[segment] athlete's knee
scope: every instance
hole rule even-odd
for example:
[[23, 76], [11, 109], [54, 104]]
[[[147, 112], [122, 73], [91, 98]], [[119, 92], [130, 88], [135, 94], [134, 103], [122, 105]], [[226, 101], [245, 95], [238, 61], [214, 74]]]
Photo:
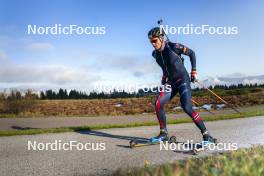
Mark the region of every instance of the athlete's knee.
[[193, 113], [192, 104], [190, 103], [184, 103], [186, 104], [182, 104], [182, 107], [185, 113], [186, 112], [188, 114], [192, 114]]

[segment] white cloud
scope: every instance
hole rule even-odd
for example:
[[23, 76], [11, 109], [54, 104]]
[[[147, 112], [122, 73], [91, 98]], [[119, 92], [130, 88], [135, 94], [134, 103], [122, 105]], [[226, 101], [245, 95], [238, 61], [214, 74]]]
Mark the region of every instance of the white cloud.
[[85, 70], [63, 66], [57, 65], [18, 65], [8, 63], [10, 64], [6, 64], [0, 65], [0, 83], [4, 85], [15, 85], [22, 84], [25, 88], [28, 84], [28, 89], [35, 85], [40, 85], [51, 88], [60, 86], [65, 87], [69, 87], [75, 85], [79, 87], [84, 86], [82, 87], [90, 86], [94, 83], [100, 80], [100, 77], [93, 74]]
[[54, 48], [54, 47], [53, 45], [49, 43], [46, 43], [42, 42], [44, 43], [38, 42], [34, 43], [32, 43], [27, 46], [26, 48], [30, 50], [36, 51], [49, 50]]
[[82, 54], [85, 55], [91, 60], [96, 61], [92, 63], [91, 63], [87, 66], [84, 67], [94, 70], [98, 72], [106, 70], [110, 73], [114, 74], [116, 73], [118, 77], [121, 74], [129, 74], [130, 76], [138, 78], [143, 77], [149, 75], [157, 75], [155, 74], [161, 75], [162, 73], [161, 69], [159, 67], [156, 63], [156, 61], [151, 57], [153, 56], [137, 56], [119, 55], [108, 53], [88, 53], [91, 55], [85, 54], [85, 52]]
[[[85, 88], [93, 86], [93, 84], [99, 82], [110, 85], [114, 85], [122, 83], [138, 83], [142, 84], [146, 82], [153, 82], [153, 80], [158, 80], [161, 74], [161, 70], [157, 65], [151, 55], [145, 56], [138, 56], [126, 54], [122, 55], [121, 54], [101, 52], [92, 51], [88, 48], [69, 48], [61, 50], [55, 47], [50, 43], [39, 43], [28, 40], [23, 42], [24, 44], [19, 47], [31, 51], [39, 51], [41, 50], [46, 51], [54, 48], [54, 53], [57, 53], [58, 59], [48, 57], [49, 63], [54, 63], [53, 65], [49, 64], [41, 65], [36, 58], [36, 62], [18, 62], [23, 64], [18, 64], [16, 59], [11, 58], [8, 64], [0, 65], [0, 81], [1, 87], [29, 87], [27, 88], [36, 87], [48, 87], [52, 88], [57, 87]], [[70, 63], [73, 63], [73, 58], [76, 64], [72, 64], [75, 68], [71, 67]], [[27, 52], [20, 58], [26, 58]], [[62, 57], [66, 62], [60, 62]], [[45, 53], [40, 56], [45, 58]], [[25, 50], [20, 50], [22, 54]], [[34, 60], [31, 57], [29, 61]], [[67, 55], [64, 51], [67, 50]], [[63, 64], [69, 65], [67, 67]]]
[[221, 76], [215, 77], [207, 77], [207, 78], [202, 80], [201, 82], [206, 86], [208, 86], [213, 85], [211, 86], [218, 85], [229, 85], [246, 84], [255, 84], [255, 83], [259, 84], [263, 84], [264, 82], [264, 75], [254, 75], [250, 76], [240, 73], [232, 73], [234, 74], [230, 74], [220, 77]]

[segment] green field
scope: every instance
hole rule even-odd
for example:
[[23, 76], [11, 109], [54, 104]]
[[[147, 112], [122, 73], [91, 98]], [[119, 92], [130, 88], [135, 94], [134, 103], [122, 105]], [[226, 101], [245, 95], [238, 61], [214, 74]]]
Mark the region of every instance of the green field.
[[193, 158], [185, 160], [179, 160], [174, 163], [155, 166], [150, 167], [146, 164], [144, 168], [138, 168], [126, 170], [122, 169], [117, 171], [114, 175], [119, 176], [130, 176], [134, 175], [141, 176], [190, 176], [188, 175], [195, 176], [242, 176], [259, 176], [264, 175], [264, 146], [256, 146], [256, 147], [245, 149], [239, 149], [239, 150], [222, 154], [214, 155], [202, 158]]

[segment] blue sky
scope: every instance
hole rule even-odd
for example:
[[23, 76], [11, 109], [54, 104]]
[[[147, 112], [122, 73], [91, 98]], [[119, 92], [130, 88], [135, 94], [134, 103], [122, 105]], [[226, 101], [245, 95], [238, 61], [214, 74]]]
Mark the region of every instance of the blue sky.
[[[156, 21], [161, 18], [170, 26], [184, 26], [188, 24], [200, 25], [207, 24], [211, 26], [238, 26], [238, 35], [168, 35], [172, 41], [183, 43], [195, 51], [197, 59], [197, 69], [201, 79], [208, 76], [220, 76], [236, 73], [241, 73], [247, 75], [259, 75], [264, 74], [263, 70], [264, 60], [262, 56], [263, 46], [263, 34], [264, 28], [263, 15], [264, 3], [260, 0], [252, 1], [248, 0], [214, 1], [206, 0], [166, 1], [134, 0], [136, 1], [104, 0], [95, 1], [87, 0], [64, 1], [54, 0], [37, 1], [27, 0], [0, 0], [0, 77], [1, 87], [46, 88], [53, 88], [60, 87], [65, 88], [90, 89], [96, 84], [116, 85], [122, 83], [137, 83], [141, 84], [148, 83], [159, 83], [161, 71], [151, 56], [152, 48], [148, 42], [147, 35], [148, 30], [156, 25]], [[69, 25], [74, 24], [80, 26], [106, 26], [106, 35], [61, 35], [57, 36], [51, 35], [27, 35], [27, 27], [28, 25], [51, 26], [55, 24]], [[186, 57], [186, 67], [190, 69], [188, 62]]]

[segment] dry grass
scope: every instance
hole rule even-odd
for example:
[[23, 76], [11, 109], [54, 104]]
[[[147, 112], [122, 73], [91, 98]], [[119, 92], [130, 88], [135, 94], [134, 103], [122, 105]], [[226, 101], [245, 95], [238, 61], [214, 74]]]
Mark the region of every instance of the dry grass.
[[[80, 100], [26, 100], [27, 104], [26, 107], [24, 102], [19, 102], [19, 100], [14, 103], [9, 104], [8, 109], [13, 109], [18, 116], [30, 117], [63, 116], [96, 116], [107, 115], [111, 116], [122, 115], [129, 115], [147, 113], [154, 113], [153, 107], [151, 104], [155, 101], [155, 97], [140, 97], [142, 98], [104, 99]], [[223, 98], [227, 101], [238, 106], [264, 104], [264, 92], [258, 93], [253, 93], [246, 95], [240, 95], [224, 96]], [[221, 102], [209, 96], [202, 97], [192, 97], [202, 105], [208, 103], [217, 104]], [[177, 110], [173, 110], [174, 107], [180, 105], [178, 96], [166, 105], [166, 112], [171, 113], [177, 112]], [[9, 117], [11, 113], [10, 111], [6, 111], [7, 103], [1, 100], [0, 105], [0, 114], [5, 114]], [[34, 103], [30, 103], [29, 101], [34, 101]], [[119, 104], [123, 106], [115, 106]]]

